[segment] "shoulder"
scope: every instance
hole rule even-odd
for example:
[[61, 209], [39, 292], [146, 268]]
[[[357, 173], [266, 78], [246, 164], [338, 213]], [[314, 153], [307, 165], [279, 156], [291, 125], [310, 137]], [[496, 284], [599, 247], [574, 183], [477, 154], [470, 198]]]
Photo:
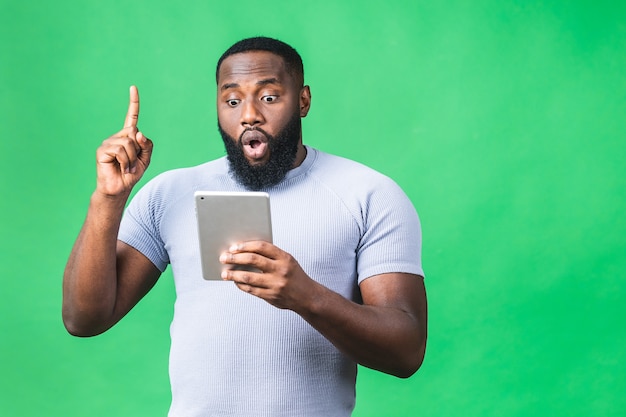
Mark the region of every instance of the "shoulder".
[[384, 219], [397, 218], [401, 219], [418, 217], [414, 206], [406, 194], [393, 179], [361, 163], [342, 157], [325, 153], [312, 149], [314, 160], [308, 172], [308, 182], [315, 190], [319, 200], [322, 195], [327, 196], [326, 201], [337, 201], [350, 212], [353, 218], [363, 227]]
[[313, 167], [317, 169], [327, 169], [345, 171], [347, 170], [362, 173], [366, 173], [374, 175], [382, 175], [381, 173], [357, 161], [340, 156], [324, 152], [313, 148], [308, 148], [315, 154], [315, 160]]
[[375, 193], [379, 193], [389, 191], [403, 193], [400, 188], [393, 179], [359, 162], [343, 157], [326, 153], [313, 149], [315, 153], [315, 162], [313, 163], [309, 174], [321, 182], [341, 195], [355, 195], [363, 197]]

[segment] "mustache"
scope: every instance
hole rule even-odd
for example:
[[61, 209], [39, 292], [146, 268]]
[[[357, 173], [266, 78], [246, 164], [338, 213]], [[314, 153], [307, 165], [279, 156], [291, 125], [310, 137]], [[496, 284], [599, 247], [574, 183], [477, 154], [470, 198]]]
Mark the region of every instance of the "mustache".
[[248, 132], [254, 131], [262, 133], [270, 142], [273, 138], [274, 137], [266, 132], [266, 131], [259, 127], [249, 127], [251, 128], [246, 128], [240, 135], [238, 139], [238, 143], [241, 144], [243, 139], [243, 136]]

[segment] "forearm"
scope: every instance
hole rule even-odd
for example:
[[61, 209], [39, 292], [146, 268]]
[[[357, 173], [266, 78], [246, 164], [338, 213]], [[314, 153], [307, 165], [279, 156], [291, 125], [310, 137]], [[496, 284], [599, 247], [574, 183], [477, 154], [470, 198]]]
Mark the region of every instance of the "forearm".
[[409, 377], [420, 367], [425, 353], [427, 326], [426, 294], [422, 276], [408, 273], [386, 273], [369, 277], [361, 282], [359, 287], [364, 304], [358, 304], [325, 287], [308, 276], [292, 256], [274, 245], [263, 241], [246, 241], [232, 246], [219, 257], [222, 264], [248, 265], [259, 269], [261, 273], [225, 269], [222, 273], [222, 279], [234, 281], [239, 289], [263, 299], [278, 308], [290, 309], [302, 317], [340, 350], [359, 364], [401, 377]]
[[64, 274], [63, 287], [63, 320], [69, 332], [78, 335], [90, 335], [99, 333], [110, 327], [115, 308], [117, 287], [117, 271], [116, 252], [117, 236], [126, 198], [105, 198], [96, 192], [92, 195], [86, 219], [69, 257]]
[[425, 316], [422, 320], [414, 314], [395, 307], [389, 307], [357, 304], [326, 288], [318, 285], [303, 310], [298, 313], [341, 351], [361, 365], [400, 377], [409, 377], [420, 367], [424, 357], [426, 341], [426, 329]]

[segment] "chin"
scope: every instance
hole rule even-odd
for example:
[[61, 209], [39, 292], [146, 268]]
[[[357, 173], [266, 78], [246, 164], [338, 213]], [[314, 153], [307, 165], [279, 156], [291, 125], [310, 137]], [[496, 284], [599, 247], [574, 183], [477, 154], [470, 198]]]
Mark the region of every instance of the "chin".
[[268, 161], [268, 158], [265, 158], [261, 159], [257, 159], [251, 160], [247, 159], [248, 164], [253, 167], [261, 166], [265, 165]]

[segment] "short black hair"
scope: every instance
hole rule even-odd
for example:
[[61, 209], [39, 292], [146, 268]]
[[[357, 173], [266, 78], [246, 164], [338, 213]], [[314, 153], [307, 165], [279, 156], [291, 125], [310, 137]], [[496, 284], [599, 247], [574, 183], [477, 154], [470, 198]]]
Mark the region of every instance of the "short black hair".
[[291, 46], [279, 40], [267, 37], [252, 37], [237, 42], [224, 52], [217, 63], [216, 70], [216, 83], [219, 76], [219, 72], [222, 62], [228, 57], [235, 54], [253, 51], [265, 51], [270, 52], [281, 57], [285, 63], [286, 71], [292, 76], [302, 85], [304, 81], [304, 72], [302, 59], [298, 52]]

